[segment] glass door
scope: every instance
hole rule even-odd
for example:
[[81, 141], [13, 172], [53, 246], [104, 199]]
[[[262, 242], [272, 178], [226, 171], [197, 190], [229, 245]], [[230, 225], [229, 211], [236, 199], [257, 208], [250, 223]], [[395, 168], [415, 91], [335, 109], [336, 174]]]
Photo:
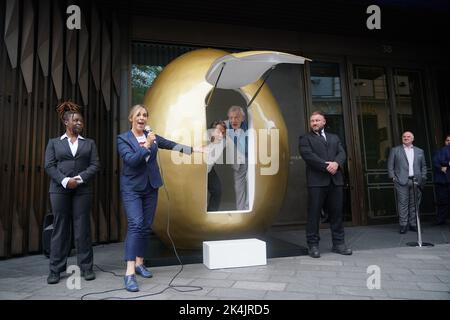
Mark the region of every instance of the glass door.
[[429, 132], [421, 75], [419, 71], [386, 67], [356, 65], [353, 69], [354, 87], [354, 93], [358, 123], [362, 168], [364, 184], [365, 206], [369, 221], [375, 221], [385, 218], [397, 218], [394, 186], [388, 176], [387, 167], [387, 160], [391, 147], [401, 144], [401, 136], [404, 131], [411, 131], [415, 136], [414, 145], [421, 148], [425, 151], [429, 178], [423, 196], [420, 212], [424, 213], [433, 212], [434, 195], [431, 177]]
[[421, 73], [417, 70], [399, 69], [394, 69], [393, 74], [394, 78], [395, 98], [397, 121], [400, 135], [405, 131], [411, 131], [414, 135], [414, 145], [424, 150], [427, 167], [427, 181], [423, 193], [420, 213], [430, 213], [434, 212], [434, 191], [432, 182], [431, 151], [430, 135], [428, 127], [426, 103], [425, 104]]
[[396, 215], [394, 192], [392, 183], [388, 177], [387, 166], [387, 159], [394, 140], [391, 109], [391, 104], [389, 98], [386, 71], [383, 67], [360, 66], [354, 66], [354, 90], [357, 109], [359, 133], [363, 175], [365, 191], [366, 208], [369, 218], [373, 219], [375, 218], [392, 217]]

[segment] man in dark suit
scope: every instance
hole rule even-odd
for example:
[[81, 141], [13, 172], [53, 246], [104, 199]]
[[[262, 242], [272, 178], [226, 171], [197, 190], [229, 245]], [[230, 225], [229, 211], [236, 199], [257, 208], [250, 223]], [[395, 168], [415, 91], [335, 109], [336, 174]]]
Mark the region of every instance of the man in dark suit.
[[320, 258], [319, 243], [320, 238], [319, 233], [320, 218], [322, 209], [326, 207], [329, 215], [333, 246], [332, 251], [339, 254], [348, 255], [352, 255], [352, 250], [345, 245], [344, 237], [343, 218], [343, 188], [344, 182], [342, 165], [343, 166], [346, 160], [346, 154], [337, 135], [329, 133], [325, 133], [324, 129], [326, 122], [324, 114], [320, 111], [316, 111], [311, 114], [310, 121], [310, 132], [300, 137], [299, 144], [300, 153], [307, 166], [306, 172], [308, 191], [308, 211], [306, 235], [309, 249], [309, 255], [314, 258]]
[[445, 145], [441, 148], [436, 151], [433, 156], [433, 167], [434, 179], [436, 198], [436, 225], [442, 225], [446, 224], [446, 222], [450, 207], [450, 139], [450, 135], [447, 135], [445, 139]]
[[416, 217], [417, 213], [415, 207], [419, 207], [421, 199], [421, 189], [425, 183], [426, 179], [427, 169], [423, 150], [417, 147], [413, 146], [414, 136], [411, 132], [407, 131], [402, 134], [402, 140], [403, 144], [395, 147], [391, 149], [388, 159], [388, 172], [389, 178], [393, 180], [397, 196], [397, 210], [399, 215], [400, 233], [402, 234], [406, 233], [409, 225], [410, 230], [417, 232], [417, 224]]
[[93, 140], [84, 138], [80, 135], [83, 128], [83, 119], [78, 110], [65, 111], [64, 107], [61, 111], [61, 117], [66, 127], [65, 135], [49, 140], [45, 154], [45, 168], [47, 173], [51, 178], [49, 191], [54, 219], [50, 250], [50, 273], [46, 283], [53, 284], [59, 283], [60, 273], [66, 270], [67, 259], [71, 248], [71, 226], [73, 221], [74, 236], [77, 253], [77, 261], [85, 280], [95, 280], [93, 269], [93, 255], [90, 230], [90, 213], [92, 198], [92, 189], [91, 182], [100, 167], [96, 145]]

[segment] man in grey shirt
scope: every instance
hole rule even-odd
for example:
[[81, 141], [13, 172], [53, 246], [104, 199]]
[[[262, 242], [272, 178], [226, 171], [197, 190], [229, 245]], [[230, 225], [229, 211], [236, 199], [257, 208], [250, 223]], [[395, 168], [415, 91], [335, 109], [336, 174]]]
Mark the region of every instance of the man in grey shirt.
[[407, 232], [409, 223], [409, 229], [417, 232], [416, 207], [419, 208], [421, 197], [421, 190], [426, 180], [427, 167], [426, 166], [424, 151], [417, 147], [413, 146], [414, 136], [410, 131], [405, 131], [402, 136], [402, 140], [403, 144], [395, 147], [391, 149], [388, 160], [388, 170], [389, 178], [393, 180], [397, 196], [397, 210], [399, 215], [400, 233], [403, 234]]

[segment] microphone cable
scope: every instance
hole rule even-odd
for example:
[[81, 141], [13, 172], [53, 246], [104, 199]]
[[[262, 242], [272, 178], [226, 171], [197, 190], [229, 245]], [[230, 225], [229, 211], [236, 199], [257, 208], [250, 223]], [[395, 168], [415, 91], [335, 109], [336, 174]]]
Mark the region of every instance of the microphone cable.
[[[173, 282], [184, 269], [184, 265], [182, 262], [170, 233], [170, 198], [169, 193], [166, 186], [162, 167], [160, 165], [159, 167], [163, 183], [163, 188], [165, 192], [168, 204], [167, 209], [167, 225], [166, 232], [169, 239], [172, 245], [173, 250], [176, 257], [181, 267], [177, 273], [173, 276], [167, 287], [157, 292], [140, 295], [138, 295], [131, 297], [106, 297], [98, 300], [108, 300], [112, 299], [123, 300], [130, 300], [153, 296], [161, 294], [170, 289], [183, 293], [187, 292], [191, 292], [200, 291], [204, 288], [200, 286], [176, 285], [172, 284]], [[122, 288], [107, 290], [99, 292], [93, 292], [85, 294], [81, 296], [80, 300], [84, 300], [85, 297], [89, 296], [121, 291], [126, 290], [123, 286]], [[119, 275], [112, 271], [105, 270], [96, 264], [93, 265], [102, 272], [111, 274], [116, 277], [124, 278], [124, 275]], [[160, 157], [157, 153], [157, 159], [160, 164]], [[184, 291], [178, 288], [191, 288]]]

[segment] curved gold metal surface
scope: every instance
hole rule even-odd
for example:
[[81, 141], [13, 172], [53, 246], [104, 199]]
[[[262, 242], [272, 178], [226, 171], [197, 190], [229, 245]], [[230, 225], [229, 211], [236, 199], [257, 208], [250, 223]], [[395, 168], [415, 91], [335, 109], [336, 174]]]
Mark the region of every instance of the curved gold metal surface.
[[[253, 150], [253, 156], [258, 160], [255, 165], [255, 188], [253, 205], [248, 212], [207, 213], [207, 167], [202, 154], [182, 155], [172, 151], [159, 150], [158, 159], [166, 189], [162, 187], [159, 191], [159, 198], [157, 210], [153, 225], [154, 231], [166, 244], [170, 244], [166, 231], [168, 222], [170, 221], [170, 234], [177, 248], [191, 249], [201, 247], [203, 241], [227, 239], [254, 236], [263, 232], [271, 225], [283, 202], [287, 183], [289, 154], [287, 130], [278, 105], [268, 87], [264, 86], [248, 110], [251, 116], [252, 129], [267, 129], [270, 121], [270, 127], [279, 129], [279, 167], [277, 173], [272, 175], [261, 175], [261, 169], [267, 167], [259, 161], [257, 147]], [[206, 118], [205, 101], [213, 86], [205, 81], [205, 75], [214, 60], [229, 53], [214, 49], [202, 49], [189, 52], [179, 57], [166, 66], [146, 94], [144, 101], [150, 112], [149, 124], [156, 133], [166, 138], [182, 144], [195, 146], [206, 145]], [[261, 80], [241, 88], [240, 92], [248, 102], [261, 84]], [[174, 156], [177, 161], [183, 160], [188, 163], [176, 164], [173, 160]], [[257, 134], [252, 140], [257, 145]]]

